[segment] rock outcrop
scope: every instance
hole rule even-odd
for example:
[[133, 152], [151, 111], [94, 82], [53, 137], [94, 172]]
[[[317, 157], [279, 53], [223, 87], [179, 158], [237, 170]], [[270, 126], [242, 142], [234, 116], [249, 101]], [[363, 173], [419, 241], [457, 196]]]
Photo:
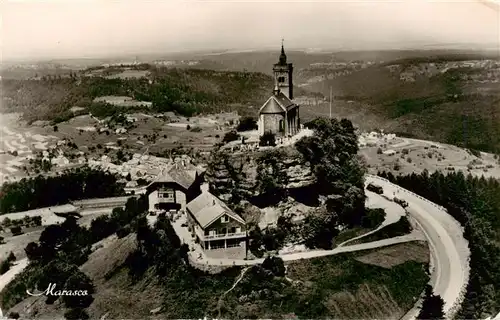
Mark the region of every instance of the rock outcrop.
[[258, 152], [239, 154], [220, 153], [215, 156], [208, 168], [205, 176], [210, 185], [211, 191], [217, 194], [221, 199], [227, 199], [236, 192], [246, 197], [259, 196], [259, 170], [266, 170], [274, 176], [281, 176], [285, 178], [283, 182], [286, 189], [291, 189], [304, 187], [314, 183], [315, 178], [309, 166], [298, 152], [291, 148], [284, 150], [280, 150], [278, 155], [279, 159], [276, 166], [279, 172], [271, 173], [276, 168], [266, 164], [262, 164], [262, 157], [266, 156], [266, 152]]

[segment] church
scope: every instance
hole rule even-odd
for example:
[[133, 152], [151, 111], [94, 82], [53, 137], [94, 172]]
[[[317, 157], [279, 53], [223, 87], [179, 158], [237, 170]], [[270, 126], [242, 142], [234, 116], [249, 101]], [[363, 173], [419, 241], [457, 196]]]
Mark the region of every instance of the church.
[[274, 64], [273, 68], [274, 80], [274, 88], [273, 93], [262, 106], [259, 111], [258, 128], [260, 137], [268, 132], [274, 134], [278, 137], [287, 137], [292, 136], [298, 133], [300, 128], [299, 106], [293, 102], [293, 63], [287, 63], [287, 57], [282, 43], [281, 52], [278, 63]]

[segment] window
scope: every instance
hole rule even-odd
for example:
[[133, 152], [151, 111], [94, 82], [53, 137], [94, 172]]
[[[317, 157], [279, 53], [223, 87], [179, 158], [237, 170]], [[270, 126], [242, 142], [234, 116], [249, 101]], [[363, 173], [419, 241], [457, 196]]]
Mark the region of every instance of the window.
[[163, 198], [172, 200], [174, 199], [174, 195], [175, 191], [172, 189], [160, 189], [158, 192], [158, 198]]
[[241, 227], [237, 227], [236, 229], [236, 233], [240, 233], [241, 231]]
[[216, 234], [216, 230], [209, 230], [209, 235], [211, 236], [215, 236]]
[[225, 215], [221, 217], [221, 221], [222, 223], [226, 223], [229, 222], [229, 219], [227, 215]]
[[235, 233], [236, 232], [236, 228], [235, 227], [231, 227], [230, 231], [231, 229], [230, 233]]

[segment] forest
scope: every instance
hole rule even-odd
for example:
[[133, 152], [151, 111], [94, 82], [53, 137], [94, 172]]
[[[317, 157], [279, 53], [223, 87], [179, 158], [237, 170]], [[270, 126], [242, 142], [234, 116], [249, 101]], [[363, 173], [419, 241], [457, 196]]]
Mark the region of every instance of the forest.
[[153, 111], [160, 112], [172, 111], [185, 116], [191, 116], [195, 114], [220, 112], [236, 105], [242, 106], [241, 111], [245, 111], [249, 105], [261, 103], [270, 93], [272, 86], [272, 80], [270, 76], [259, 73], [221, 71], [190, 69], [177, 69], [145, 65], [150, 73], [148, 77], [138, 78], [111, 78], [90, 76], [84, 72], [77, 74], [72, 74], [68, 77], [43, 77], [42, 79], [20, 80], [7, 79], [1, 82], [3, 94], [2, 103], [5, 112], [23, 112], [25, 120], [32, 122], [37, 120], [64, 121], [75, 115], [70, 109], [76, 106], [88, 110], [92, 108], [95, 98], [109, 95], [128, 96], [140, 101], [153, 102]]
[[500, 280], [500, 182], [494, 178], [474, 177], [470, 174], [466, 176], [461, 172], [450, 173], [446, 175], [439, 172], [429, 173], [425, 171], [421, 174], [395, 176], [391, 173], [379, 172], [379, 176], [383, 177], [436, 203], [445, 207], [454, 218], [461, 223], [464, 228], [464, 236], [468, 240], [471, 253], [470, 267], [471, 273], [466, 295], [458, 319], [483, 319], [488, 316], [497, 314], [500, 307], [500, 291], [498, 287]]
[[47, 176], [39, 175], [33, 178], [23, 179], [16, 182], [8, 182], [3, 185], [0, 190], [0, 214], [29, 210], [57, 205], [65, 204], [72, 200], [110, 197], [123, 195], [123, 185], [119, 184], [115, 175], [105, 172], [87, 167], [83, 167], [70, 170], [67, 170], [56, 176]]

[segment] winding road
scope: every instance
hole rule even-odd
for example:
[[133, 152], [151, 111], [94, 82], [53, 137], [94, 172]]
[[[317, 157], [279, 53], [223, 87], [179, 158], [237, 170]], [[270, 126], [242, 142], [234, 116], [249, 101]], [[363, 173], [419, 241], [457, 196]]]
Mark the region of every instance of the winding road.
[[[407, 210], [410, 216], [414, 218], [424, 233], [429, 245], [431, 253], [431, 281], [435, 294], [439, 294], [445, 302], [444, 310], [447, 318], [452, 318], [456, 313], [464, 297], [465, 290], [468, 282], [470, 269], [469, 264], [470, 251], [468, 246], [468, 242], [463, 236], [463, 229], [459, 223], [447, 213], [446, 209], [427, 200], [382, 178], [367, 174], [365, 182], [378, 184], [384, 188], [384, 195], [391, 197], [396, 192], [398, 197], [408, 202]], [[408, 312], [404, 319], [413, 319], [418, 313], [418, 304]]]

